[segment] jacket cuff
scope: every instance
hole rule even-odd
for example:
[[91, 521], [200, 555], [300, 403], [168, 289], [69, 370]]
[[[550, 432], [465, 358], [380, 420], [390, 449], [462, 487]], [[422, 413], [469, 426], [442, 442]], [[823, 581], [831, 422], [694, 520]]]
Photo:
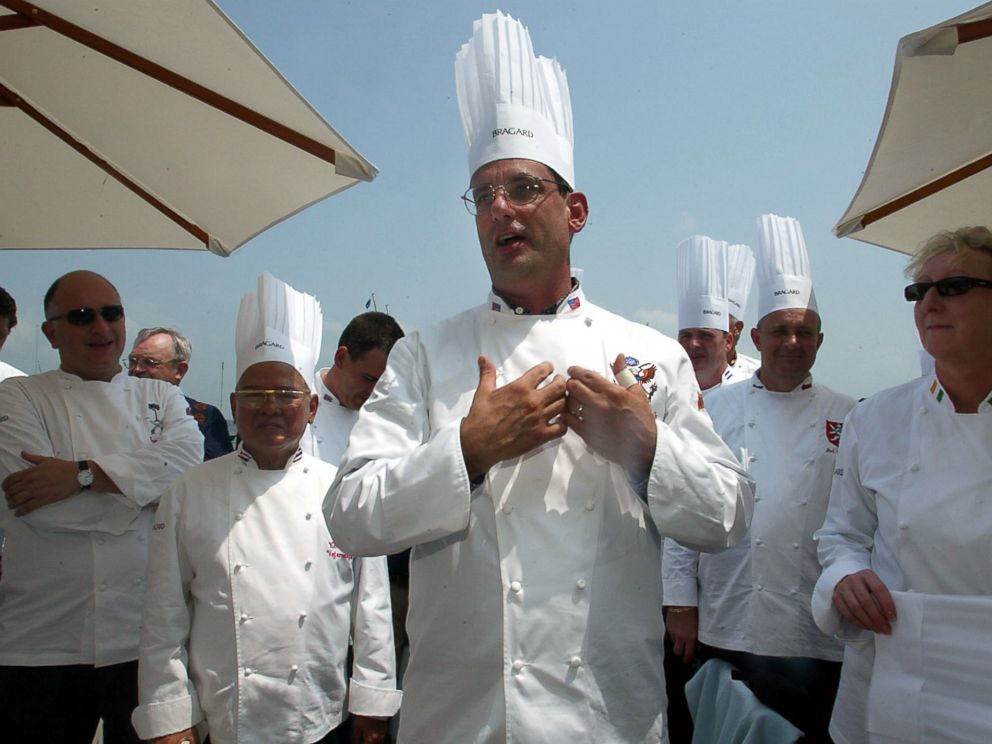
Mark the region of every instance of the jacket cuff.
[[131, 718], [135, 730], [141, 739], [148, 739], [186, 730], [196, 725], [203, 720], [203, 714], [196, 696], [187, 695], [176, 699], [140, 705], [133, 711]]
[[353, 679], [349, 683], [348, 709], [351, 714], [386, 718], [391, 717], [399, 711], [402, 698], [402, 692], [394, 688], [381, 688], [368, 685]]

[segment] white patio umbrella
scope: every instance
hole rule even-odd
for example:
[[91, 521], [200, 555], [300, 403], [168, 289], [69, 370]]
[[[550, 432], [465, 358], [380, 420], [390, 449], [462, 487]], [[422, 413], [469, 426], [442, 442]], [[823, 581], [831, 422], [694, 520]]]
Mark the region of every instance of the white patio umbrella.
[[225, 256], [262, 231], [306, 207], [378, 173], [296, 91], [211, 0], [0, 0], [0, 248], [144, 248], [203, 249]]
[[892, 84], [882, 126], [862, 182], [850, 206], [833, 230], [838, 237], [850, 237], [911, 255], [936, 232], [981, 224], [992, 227], [992, 3], [986, 3], [964, 14], [900, 39]]

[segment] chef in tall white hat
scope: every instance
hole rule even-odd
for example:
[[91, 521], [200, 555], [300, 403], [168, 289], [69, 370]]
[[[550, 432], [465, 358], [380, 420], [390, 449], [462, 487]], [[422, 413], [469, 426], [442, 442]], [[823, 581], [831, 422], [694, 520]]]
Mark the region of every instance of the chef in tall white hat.
[[724, 382], [731, 382], [749, 378], [760, 366], [760, 361], [739, 352], [737, 347], [744, 327], [744, 317], [754, 277], [755, 267], [755, 258], [749, 246], [741, 244], [730, 244], [727, 249], [728, 297], [729, 331], [732, 337], [732, 347], [727, 357], [728, 366], [724, 373]]
[[843, 422], [856, 401], [813, 382], [810, 372], [822, 339], [804, 236], [798, 220], [769, 214], [760, 218], [757, 262], [759, 321], [751, 336], [761, 355], [761, 367], [748, 381], [720, 388], [707, 398], [706, 405], [718, 433], [747, 468], [757, 487], [749, 538], [728, 551], [710, 556], [667, 542], [664, 559], [665, 602], [669, 607], [666, 621], [678, 654], [691, 659], [699, 642], [699, 656], [724, 658], [739, 667], [757, 696], [796, 725], [812, 741], [829, 741], [826, 731], [839, 677], [842, 644], [815, 627], [809, 604], [819, 569], [812, 535], [824, 519]]
[[499, 12], [476, 21], [473, 37], [455, 57], [458, 98], [468, 144], [470, 185], [463, 199], [473, 217], [493, 288], [483, 304], [397, 341], [390, 354], [386, 371], [359, 416], [328, 502], [331, 530], [348, 553], [390, 553], [412, 546], [408, 627], [411, 648], [399, 734], [400, 742], [563, 741], [660, 742], [665, 735], [659, 531], [711, 550], [732, 543], [744, 532], [749, 486], [698, 404], [700, 396], [690, 362], [675, 340], [594, 306], [571, 273], [570, 243], [587, 222], [588, 200], [574, 189], [571, 112], [565, 73], [554, 60], [535, 56], [525, 27]]
[[[321, 505], [336, 468], [304, 453], [298, 444], [319, 403], [312, 391], [315, 362], [319, 354], [322, 318], [318, 301], [266, 273], [241, 301], [236, 338], [238, 384], [230, 399], [241, 441], [237, 451], [208, 462], [177, 479], [161, 499], [153, 534], [139, 669], [140, 704], [131, 718], [141, 738], [170, 736], [168, 742], [195, 741], [208, 734], [214, 744], [284, 741], [321, 742], [350, 712], [355, 714], [359, 741], [384, 741], [388, 717], [398, 709], [388, 581], [384, 558], [356, 559], [336, 547], [321, 516]], [[348, 682], [345, 667], [350, 636], [354, 642], [354, 666]]]
[[727, 244], [697, 234], [680, 243], [677, 248], [678, 319], [679, 326], [678, 340], [690, 358], [696, 377], [704, 396], [721, 385], [727, 366], [727, 357], [732, 349], [733, 341], [729, 331], [727, 253]]

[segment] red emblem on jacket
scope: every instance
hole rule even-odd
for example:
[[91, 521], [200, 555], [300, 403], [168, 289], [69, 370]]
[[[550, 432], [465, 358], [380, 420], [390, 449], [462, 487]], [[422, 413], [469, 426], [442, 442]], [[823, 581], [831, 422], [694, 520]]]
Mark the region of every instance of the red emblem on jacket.
[[826, 420], [825, 425], [825, 432], [828, 442], [835, 447], [839, 447], [843, 426], [843, 422], [838, 422]]

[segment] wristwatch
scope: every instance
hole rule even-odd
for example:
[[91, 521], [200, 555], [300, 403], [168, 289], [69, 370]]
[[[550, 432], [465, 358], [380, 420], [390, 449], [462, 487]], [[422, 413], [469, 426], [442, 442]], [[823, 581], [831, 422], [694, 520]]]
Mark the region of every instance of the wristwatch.
[[80, 490], [85, 490], [91, 487], [94, 481], [94, 475], [90, 468], [87, 460], [82, 460], [78, 461], [78, 467], [77, 480]]

